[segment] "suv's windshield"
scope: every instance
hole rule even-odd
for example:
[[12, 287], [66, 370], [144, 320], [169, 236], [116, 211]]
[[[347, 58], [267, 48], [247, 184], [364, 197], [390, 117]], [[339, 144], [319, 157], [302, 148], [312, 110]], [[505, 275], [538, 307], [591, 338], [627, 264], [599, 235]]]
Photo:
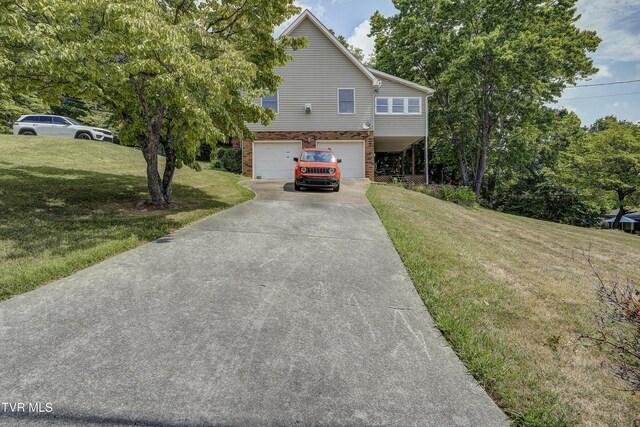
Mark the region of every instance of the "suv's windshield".
[[81, 126], [83, 126], [83, 124], [74, 119], [68, 117], [64, 117], [65, 119], [74, 125]]
[[304, 151], [300, 160], [304, 162], [321, 162], [332, 163], [336, 161], [334, 156], [332, 152], [328, 151]]

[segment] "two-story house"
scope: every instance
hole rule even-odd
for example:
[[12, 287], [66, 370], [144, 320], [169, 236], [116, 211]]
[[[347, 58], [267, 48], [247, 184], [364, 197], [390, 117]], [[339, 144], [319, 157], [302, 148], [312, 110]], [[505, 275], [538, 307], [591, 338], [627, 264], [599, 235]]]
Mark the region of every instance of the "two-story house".
[[293, 177], [294, 164], [293, 157], [297, 157], [302, 148], [331, 147], [341, 160], [342, 177], [374, 179], [376, 154], [400, 153], [418, 142], [428, 140], [428, 97], [434, 93], [432, 89], [366, 67], [347, 49], [330, 32], [310, 11], [306, 10], [284, 31], [284, 35], [307, 37], [308, 48], [290, 52], [294, 60], [275, 70], [284, 80], [276, 93], [258, 100], [265, 108], [272, 108], [278, 116], [270, 125], [252, 124], [247, 125], [255, 133], [255, 140], [242, 141], [243, 159], [243, 175], [257, 179], [288, 179]]

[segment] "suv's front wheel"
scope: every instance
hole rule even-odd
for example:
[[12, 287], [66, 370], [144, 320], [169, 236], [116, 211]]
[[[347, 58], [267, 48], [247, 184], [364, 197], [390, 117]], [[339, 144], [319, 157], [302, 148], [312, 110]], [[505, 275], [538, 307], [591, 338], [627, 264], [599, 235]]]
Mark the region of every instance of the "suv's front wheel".
[[34, 136], [37, 134], [33, 131], [29, 130], [24, 130], [19, 133], [20, 135], [29, 136]]
[[92, 134], [90, 134], [86, 132], [80, 132], [76, 137], [76, 139], [91, 140], [93, 139], [91, 135]]

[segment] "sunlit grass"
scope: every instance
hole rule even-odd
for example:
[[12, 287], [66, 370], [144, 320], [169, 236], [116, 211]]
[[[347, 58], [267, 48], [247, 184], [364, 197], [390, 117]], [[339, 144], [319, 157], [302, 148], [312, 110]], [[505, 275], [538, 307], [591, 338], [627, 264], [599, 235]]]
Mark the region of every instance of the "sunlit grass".
[[640, 397], [619, 390], [625, 386], [600, 366], [606, 355], [578, 338], [593, 331], [596, 305], [593, 277], [584, 256], [591, 256], [596, 268], [609, 280], [640, 280], [640, 237], [609, 231], [584, 229], [504, 214], [477, 208], [466, 208], [394, 186], [372, 186], [368, 194], [404, 262], [417, 289], [441, 330], [470, 371], [518, 425], [633, 425], [640, 422]]
[[189, 223], [221, 210], [250, 199], [253, 193], [239, 184], [241, 177], [209, 169], [206, 165], [200, 173], [186, 168], [175, 171], [174, 198], [177, 209], [149, 212], [138, 211], [135, 207], [137, 201], [148, 199], [145, 172], [145, 163], [141, 153], [134, 149], [101, 142], [49, 138], [0, 135], [0, 300], [25, 292], [53, 280], [70, 274], [106, 258], [162, 236]]

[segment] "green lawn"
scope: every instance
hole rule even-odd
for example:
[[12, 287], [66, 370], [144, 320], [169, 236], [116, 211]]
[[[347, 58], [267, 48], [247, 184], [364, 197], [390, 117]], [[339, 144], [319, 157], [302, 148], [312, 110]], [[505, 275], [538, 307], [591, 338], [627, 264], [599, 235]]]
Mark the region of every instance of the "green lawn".
[[637, 283], [640, 278], [640, 237], [609, 231], [584, 229], [504, 214], [478, 208], [466, 208], [398, 187], [373, 185], [368, 194], [406, 266], [417, 289], [440, 329], [469, 370], [518, 425], [640, 425], [640, 397], [619, 390], [626, 386], [600, 366], [605, 357], [597, 347], [588, 345], [578, 337], [593, 330], [593, 311], [596, 306], [594, 278], [581, 252], [590, 251], [595, 267], [609, 280], [632, 280]]
[[178, 209], [164, 211], [142, 212], [135, 209], [136, 202], [148, 199], [146, 188], [145, 163], [140, 151], [107, 143], [64, 139], [0, 135], [0, 300], [28, 291], [121, 252], [125, 251], [162, 236], [189, 223], [252, 198], [252, 192], [239, 184], [241, 177], [209, 169], [206, 164], [200, 173], [184, 167], [175, 173], [174, 201]]

